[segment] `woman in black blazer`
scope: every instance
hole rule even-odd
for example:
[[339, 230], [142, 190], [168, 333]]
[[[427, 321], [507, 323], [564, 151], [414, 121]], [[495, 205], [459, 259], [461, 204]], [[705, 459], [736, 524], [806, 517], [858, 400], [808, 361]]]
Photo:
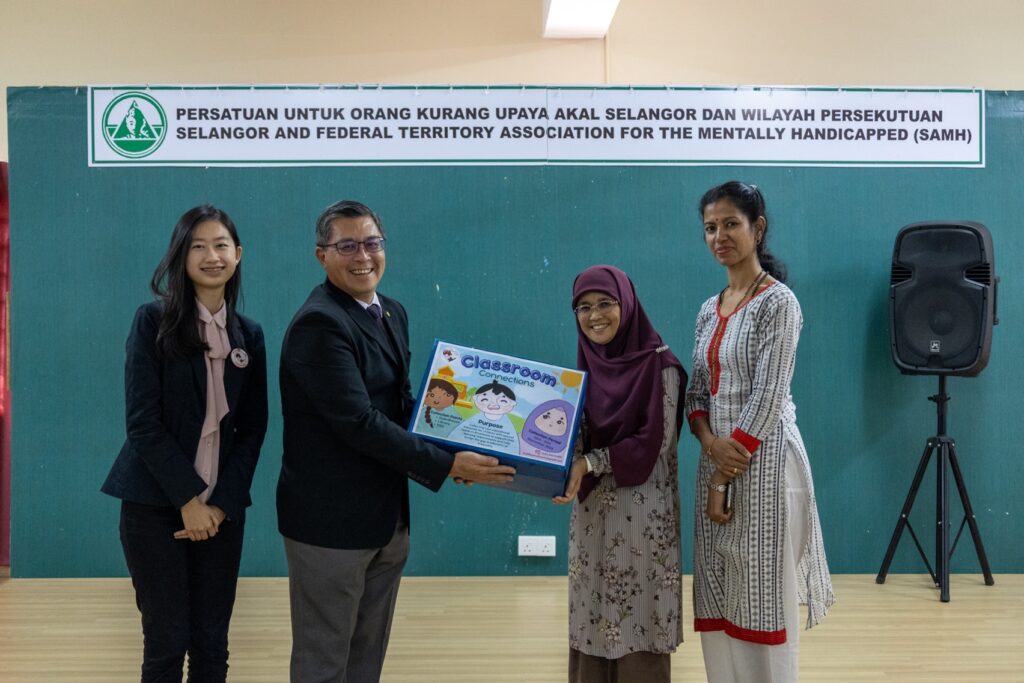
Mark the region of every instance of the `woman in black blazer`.
[[127, 341], [125, 375], [127, 438], [101, 490], [121, 499], [120, 536], [142, 618], [144, 641], [142, 682], [181, 681], [184, 656], [189, 655], [189, 682], [226, 680], [227, 638], [239, 569], [246, 507], [250, 504], [249, 490], [267, 425], [266, 365], [263, 332], [258, 324], [234, 311], [241, 284], [240, 260], [242, 250], [233, 221], [224, 212], [206, 204], [187, 211], [176, 224], [169, 247], [150, 282], [158, 300], [139, 307]]

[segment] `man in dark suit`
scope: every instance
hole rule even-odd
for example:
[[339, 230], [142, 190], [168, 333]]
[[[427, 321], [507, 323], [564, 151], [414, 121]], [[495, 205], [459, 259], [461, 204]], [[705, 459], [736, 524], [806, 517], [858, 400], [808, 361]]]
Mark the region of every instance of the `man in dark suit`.
[[291, 679], [294, 683], [379, 681], [402, 570], [409, 548], [409, 517], [408, 478], [436, 492], [447, 478], [493, 482], [510, 481], [515, 470], [498, 464], [498, 459], [467, 451], [451, 454], [406, 432], [413, 404], [409, 381], [408, 321], [403, 305], [376, 292], [385, 268], [384, 234], [378, 215], [361, 203], [345, 200], [329, 206], [318, 219], [316, 256], [327, 274], [326, 282], [315, 288], [289, 324], [281, 351], [280, 384], [284, 422], [284, 452], [277, 492], [278, 519], [288, 560], [292, 631]]

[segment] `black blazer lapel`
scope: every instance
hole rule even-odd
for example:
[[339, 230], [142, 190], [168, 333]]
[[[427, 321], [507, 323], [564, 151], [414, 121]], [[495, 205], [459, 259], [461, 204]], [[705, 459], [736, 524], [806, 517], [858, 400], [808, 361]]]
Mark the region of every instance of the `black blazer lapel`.
[[396, 367], [400, 368], [404, 365], [403, 361], [396, 357], [394, 348], [386, 337], [385, 331], [380, 328], [373, 317], [357, 302], [351, 296], [337, 288], [328, 281], [324, 286], [333, 299], [338, 302], [365, 335], [376, 342], [385, 357], [389, 359]]
[[189, 355], [188, 361], [191, 367], [193, 377], [195, 384], [195, 390], [198, 396], [199, 400], [196, 404], [199, 414], [205, 414], [207, 397], [207, 374], [205, 360], [205, 353], [198, 353]]
[[247, 353], [245, 342], [240, 323], [237, 316], [230, 316], [227, 330], [231, 347], [228, 358], [225, 359], [224, 382], [225, 393], [230, 411], [238, 405], [238, 400], [242, 385], [244, 369], [236, 366], [232, 358], [234, 349], [240, 349]]
[[397, 360], [402, 375], [404, 376], [408, 373], [407, 364], [408, 349], [406, 348], [405, 339], [398, 333], [396, 320], [393, 317], [391, 306], [382, 301], [383, 315], [383, 322], [392, 343], [394, 344], [389, 344], [389, 349], [397, 352], [399, 356]]

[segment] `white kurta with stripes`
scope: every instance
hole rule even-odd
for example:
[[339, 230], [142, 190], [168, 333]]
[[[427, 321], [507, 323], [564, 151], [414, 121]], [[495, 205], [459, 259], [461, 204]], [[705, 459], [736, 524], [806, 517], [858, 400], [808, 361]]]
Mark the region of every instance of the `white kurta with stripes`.
[[709, 482], [715, 466], [705, 456], [699, 459], [696, 487], [694, 561], [694, 605], [696, 631], [723, 630], [732, 637], [763, 644], [778, 644], [786, 641], [783, 598], [783, 548], [788, 527], [785, 488], [785, 466], [797, 467], [808, 491], [807, 534], [797, 565], [798, 589], [801, 604], [808, 604], [808, 628], [820, 622], [835, 599], [827, 566], [808, 459], [796, 422], [790, 387], [802, 317], [797, 297], [784, 284], [775, 282], [727, 317], [719, 315], [717, 295], [704, 303], [697, 317], [692, 377], [684, 404], [689, 419], [705, 414], [715, 436], [736, 438], [753, 453], [750, 469], [734, 480], [734, 515], [725, 526], [710, 522], [705, 513]]

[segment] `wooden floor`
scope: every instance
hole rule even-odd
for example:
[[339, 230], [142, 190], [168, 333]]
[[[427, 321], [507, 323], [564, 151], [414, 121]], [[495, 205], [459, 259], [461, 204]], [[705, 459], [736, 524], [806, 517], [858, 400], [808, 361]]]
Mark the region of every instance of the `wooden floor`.
[[[992, 683], [1024, 682], [1024, 575], [1000, 575], [994, 587], [984, 587], [980, 576], [953, 576], [951, 603], [942, 604], [926, 576], [894, 575], [881, 587], [868, 575], [834, 576], [838, 604], [820, 627], [801, 635], [801, 670], [804, 683], [870, 681]], [[402, 585], [383, 680], [390, 683], [438, 683], [500, 681], [539, 683], [566, 680], [566, 579], [557, 577], [529, 578], [405, 578]], [[15, 580], [0, 577], [0, 682], [103, 683], [138, 680], [141, 637], [130, 583], [125, 579]], [[241, 579], [232, 626], [230, 680], [253, 683], [286, 681], [290, 642], [286, 579]], [[673, 681], [703, 681], [704, 673], [698, 638], [688, 629], [685, 642], [673, 657]]]

